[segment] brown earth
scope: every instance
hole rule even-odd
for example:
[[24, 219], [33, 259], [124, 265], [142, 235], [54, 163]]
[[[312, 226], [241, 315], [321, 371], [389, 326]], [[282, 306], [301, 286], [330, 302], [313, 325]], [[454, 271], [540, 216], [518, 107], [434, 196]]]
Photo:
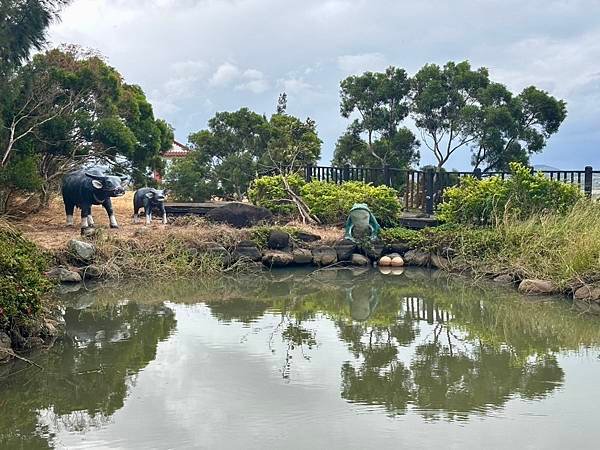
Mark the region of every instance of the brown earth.
[[[180, 233], [193, 233], [196, 240], [207, 241], [221, 241], [224, 234], [230, 239], [239, 240], [247, 238], [247, 232], [243, 230], [237, 230], [228, 226], [208, 223], [199, 218], [190, 219], [184, 218], [171, 219], [169, 224], [163, 225], [158, 218], [147, 228], [142, 220], [137, 224], [133, 224], [133, 192], [127, 192], [124, 196], [112, 199], [114, 211], [120, 228], [116, 229], [110, 229], [107, 214], [101, 206], [94, 206], [92, 212], [96, 227], [102, 229], [111, 236], [123, 239], [131, 239], [140, 240], [151, 239], [153, 234], [160, 236], [164, 239], [164, 235], [174, 232]], [[64, 249], [66, 243], [71, 239], [80, 239], [79, 216], [79, 209], [75, 211], [75, 226], [67, 228], [63, 203], [60, 196], [56, 196], [51, 200], [50, 207], [32, 215], [28, 215], [21, 219], [11, 220], [12, 224], [28, 238], [46, 250], [53, 251]], [[324, 244], [331, 244], [342, 237], [343, 229], [332, 227], [316, 227], [304, 225], [298, 222], [289, 222], [284, 225], [293, 226], [315, 234], [320, 235]]]

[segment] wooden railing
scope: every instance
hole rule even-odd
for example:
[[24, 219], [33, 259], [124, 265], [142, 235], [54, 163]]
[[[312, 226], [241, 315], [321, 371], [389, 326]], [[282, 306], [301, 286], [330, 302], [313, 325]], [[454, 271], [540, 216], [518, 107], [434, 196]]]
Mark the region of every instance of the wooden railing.
[[[403, 196], [405, 208], [409, 210], [420, 210], [428, 214], [432, 214], [437, 204], [442, 201], [443, 193], [446, 188], [456, 185], [462, 177], [469, 176], [480, 179], [495, 176], [505, 179], [511, 176], [509, 172], [484, 172], [479, 169], [469, 172], [440, 172], [433, 169], [421, 170], [399, 169], [388, 166], [381, 167], [317, 166], [309, 165], [301, 168], [307, 181], [316, 180], [337, 183], [342, 183], [348, 181], [361, 181], [378, 185], [386, 185], [397, 189]], [[590, 165], [583, 170], [565, 171], [540, 171], [550, 179], [577, 185], [589, 198], [594, 194], [600, 195], [600, 171], [594, 171]]]

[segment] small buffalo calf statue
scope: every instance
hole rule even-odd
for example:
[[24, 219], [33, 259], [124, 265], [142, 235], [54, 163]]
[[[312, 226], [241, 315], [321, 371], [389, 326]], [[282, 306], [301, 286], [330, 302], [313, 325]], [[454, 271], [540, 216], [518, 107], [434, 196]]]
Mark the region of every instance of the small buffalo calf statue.
[[141, 188], [135, 192], [133, 201], [134, 211], [134, 223], [137, 223], [139, 218], [139, 211], [143, 206], [146, 219], [146, 224], [149, 225], [152, 219], [152, 213], [154, 209], [158, 209], [162, 217], [162, 223], [167, 225], [167, 218], [164, 205], [166, 190], [159, 190], [152, 188]]
[[66, 174], [62, 181], [61, 189], [66, 215], [67, 226], [73, 226], [73, 220], [74, 208], [77, 207], [81, 209], [81, 224], [82, 234], [84, 229], [94, 226], [94, 221], [92, 215], [92, 205], [102, 205], [108, 214], [111, 228], [118, 228], [117, 221], [112, 206], [111, 197], [118, 197], [126, 194], [122, 184], [128, 177], [122, 177], [105, 175], [102, 171], [96, 168], [86, 170], [80, 170]]

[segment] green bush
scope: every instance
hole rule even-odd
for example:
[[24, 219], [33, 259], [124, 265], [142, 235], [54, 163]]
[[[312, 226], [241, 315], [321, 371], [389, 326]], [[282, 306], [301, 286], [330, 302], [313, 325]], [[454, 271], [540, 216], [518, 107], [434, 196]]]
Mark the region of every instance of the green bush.
[[402, 227], [396, 227], [392, 228], [382, 229], [380, 237], [385, 243], [401, 242], [405, 243], [412, 248], [422, 246], [425, 242], [425, 238], [422, 232], [418, 230], [414, 230]]
[[[296, 205], [290, 201], [289, 196], [285, 189], [282, 175], [266, 176], [256, 179], [252, 182], [248, 191], [248, 196], [251, 202], [258, 206], [262, 206], [277, 214], [291, 215], [297, 212]], [[290, 187], [295, 193], [300, 194], [300, 190], [306, 183], [300, 175], [294, 174], [286, 176], [287, 181]]]
[[[291, 175], [286, 178], [292, 190], [300, 195], [313, 214], [317, 216], [324, 224], [338, 224], [344, 222], [354, 203], [366, 203], [382, 226], [392, 226], [396, 224], [401, 208], [397, 192], [393, 189], [386, 186], [375, 186], [371, 184], [355, 181], [347, 182], [342, 184], [314, 181], [307, 183], [298, 175]], [[284, 188], [282, 177], [278, 175], [259, 178], [253, 182], [248, 194], [251, 201], [256, 205], [265, 207], [276, 213], [291, 215], [297, 212], [295, 205], [290, 202], [288, 194]]]
[[459, 184], [445, 191], [443, 203], [439, 204], [437, 218], [443, 222], [464, 224], [487, 225], [495, 223], [506, 216], [522, 219], [530, 217], [535, 214], [553, 212], [564, 214], [584, 196], [577, 186], [549, 179], [540, 173], [531, 173], [530, 169], [519, 163], [510, 163], [511, 177], [505, 180], [495, 177], [479, 180], [472, 177], [464, 177]]
[[304, 185], [301, 190], [302, 197], [311, 210], [324, 224], [337, 224], [345, 221], [350, 210], [355, 203], [366, 203], [382, 226], [393, 226], [397, 224], [397, 220], [402, 209], [399, 201], [397, 192], [393, 189], [384, 185], [378, 186], [357, 181], [352, 181], [341, 184], [314, 181]]
[[40, 311], [41, 303], [41, 298], [52, 286], [51, 282], [45, 277], [44, 272], [47, 268], [49, 262], [48, 257], [44, 254], [32, 243], [26, 240], [18, 233], [6, 225], [0, 224], [0, 329], [10, 324], [12, 321], [33, 316]]

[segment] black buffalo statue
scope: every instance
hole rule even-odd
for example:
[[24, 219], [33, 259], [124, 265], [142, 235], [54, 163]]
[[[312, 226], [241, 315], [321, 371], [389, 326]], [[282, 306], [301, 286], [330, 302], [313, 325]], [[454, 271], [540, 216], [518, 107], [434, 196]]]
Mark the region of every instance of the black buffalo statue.
[[77, 207], [81, 209], [81, 226], [82, 230], [94, 226], [94, 221], [92, 215], [92, 205], [102, 205], [108, 214], [111, 228], [118, 228], [118, 224], [112, 208], [111, 197], [118, 197], [124, 195], [125, 191], [122, 184], [126, 177], [110, 176], [97, 169], [73, 171], [64, 176], [61, 189], [66, 215], [67, 225], [72, 227], [74, 208]]
[[133, 201], [134, 211], [134, 223], [138, 223], [139, 211], [143, 206], [146, 220], [146, 224], [150, 224], [152, 219], [152, 213], [155, 209], [159, 211], [161, 215], [163, 224], [167, 224], [167, 218], [164, 205], [166, 191], [147, 187], [139, 189], [135, 192]]

